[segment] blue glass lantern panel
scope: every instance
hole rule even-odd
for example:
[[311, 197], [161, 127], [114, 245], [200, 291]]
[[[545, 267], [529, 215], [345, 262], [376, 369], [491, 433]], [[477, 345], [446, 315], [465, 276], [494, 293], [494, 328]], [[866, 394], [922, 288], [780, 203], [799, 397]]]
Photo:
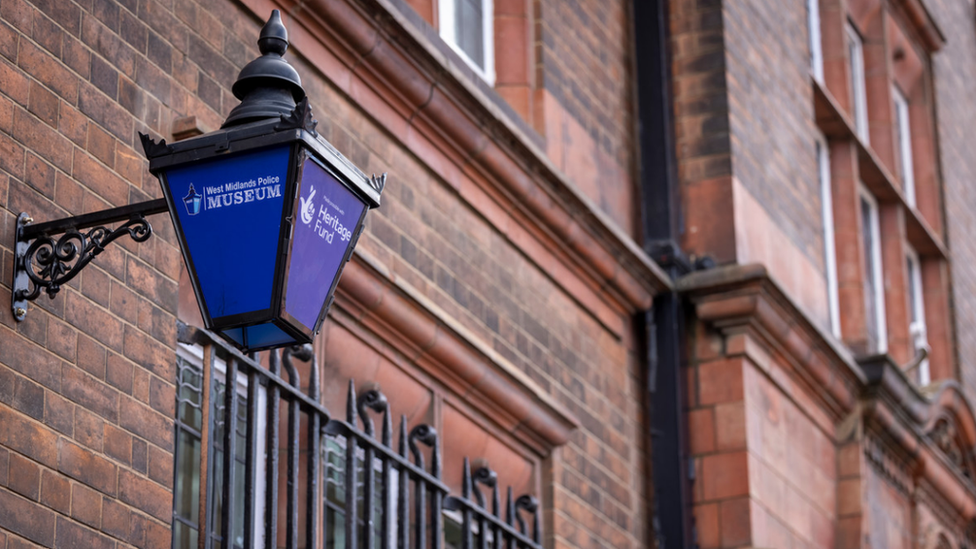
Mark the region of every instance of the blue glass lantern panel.
[[306, 327], [306, 332], [314, 329], [330, 292], [340, 271], [366, 209], [367, 205], [313, 159], [309, 158], [304, 161], [298, 192], [299, 202], [294, 229], [287, 280], [284, 311]]
[[230, 156], [174, 169], [167, 172], [165, 180], [178, 216], [188, 254], [211, 319], [271, 309], [273, 286], [290, 153], [290, 146], [281, 146], [237, 156]]
[[[272, 323], [265, 323], [257, 325], [225, 330], [223, 333], [243, 348], [254, 349], [259, 349], [271, 347], [277, 347], [286, 345], [296, 343], [295, 338], [288, 334]], [[247, 338], [246, 343], [244, 339], [245, 334]]]

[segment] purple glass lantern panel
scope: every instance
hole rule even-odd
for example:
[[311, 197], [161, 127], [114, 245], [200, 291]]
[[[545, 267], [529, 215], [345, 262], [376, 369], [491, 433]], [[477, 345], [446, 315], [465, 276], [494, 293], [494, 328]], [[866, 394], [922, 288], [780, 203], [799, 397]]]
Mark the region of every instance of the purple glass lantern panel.
[[299, 203], [295, 218], [295, 224], [285, 298], [285, 311], [310, 330], [314, 328], [341, 267], [366, 208], [364, 203], [334, 177], [312, 159], [305, 159], [299, 190]]

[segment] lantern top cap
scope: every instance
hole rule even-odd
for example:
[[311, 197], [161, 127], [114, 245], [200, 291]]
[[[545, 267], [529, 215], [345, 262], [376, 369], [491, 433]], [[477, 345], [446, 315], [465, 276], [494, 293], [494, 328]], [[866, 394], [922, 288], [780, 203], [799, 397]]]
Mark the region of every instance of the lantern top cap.
[[279, 10], [275, 9], [262, 29], [257, 44], [262, 55], [248, 63], [241, 71], [232, 88], [233, 94], [243, 102], [233, 109], [223, 127], [232, 126], [264, 118], [271, 118], [290, 113], [306, 95], [299, 74], [283, 57], [289, 46], [287, 30], [283, 24]]

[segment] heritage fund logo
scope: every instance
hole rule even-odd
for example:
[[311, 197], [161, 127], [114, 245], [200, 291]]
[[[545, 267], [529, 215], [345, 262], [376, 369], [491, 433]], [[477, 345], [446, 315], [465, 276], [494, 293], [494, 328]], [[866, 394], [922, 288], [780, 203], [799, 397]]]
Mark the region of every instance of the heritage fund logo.
[[310, 192], [308, 198], [300, 197], [301, 220], [307, 225], [311, 223], [315, 215], [313, 199], [316, 193], [314, 186], [310, 186]]
[[[206, 211], [277, 198], [282, 198], [280, 176], [270, 175], [266, 177], [259, 177], [244, 181], [229, 182], [221, 185], [205, 186], [203, 196], [196, 194], [191, 182], [189, 193], [184, 199], [189, 215], [197, 215], [201, 210]], [[191, 200], [195, 201], [191, 207]]]
[[315, 187], [310, 187], [310, 193], [308, 199], [300, 198], [301, 212], [302, 221], [307, 225], [311, 225], [314, 215], [314, 232], [328, 243], [332, 244], [337, 233], [343, 243], [349, 241], [351, 237], [351, 231], [340, 222], [340, 217], [345, 215], [344, 210], [330, 200], [327, 196], [323, 196], [323, 203], [320, 207], [316, 216], [312, 199], [315, 195]]

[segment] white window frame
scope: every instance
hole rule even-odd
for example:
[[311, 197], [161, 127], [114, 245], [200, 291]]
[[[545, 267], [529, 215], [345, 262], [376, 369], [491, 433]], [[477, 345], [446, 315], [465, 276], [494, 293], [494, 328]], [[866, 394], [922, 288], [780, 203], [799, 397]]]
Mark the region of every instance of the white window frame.
[[494, 52], [494, 20], [493, 0], [483, 0], [482, 6], [483, 40], [483, 45], [485, 57], [485, 68], [481, 67], [465, 53], [458, 44], [455, 26], [456, 3], [464, 0], [438, 0], [438, 7], [439, 35], [489, 86], [494, 86], [496, 78]]
[[903, 189], [907, 203], [912, 207], [916, 207], [916, 193], [914, 175], [909, 104], [906, 97], [897, 86], [892, 86], [892, 93], [894, 105], [896, 126], [898, 141], [896, 145], [899, 151], [899, 157]]
[[821, 197], [825, 266], [827, 282], [829, 322], [831, 334], [840, 339], [841, 333], [839, 302], [839, 288], [836, 261], [835, 241], [829, 151], [827, 141], [821, 133], [817, 132], [815, 139], [816, 158], [818, 167], [818, 177], [821, 193]]
[[[255, 501], [255, 517], [263, 517], [265, 512], [265, 494], [267, 481], [264, 464], [268, 456], [258, 453], [259, 462], [255, 464], [255, 490], [257, 494]], [[257, 448], [266, 448], [267, 395], [265, 386], [259, 384], [258, 397], [258, 424], [255, 431]], [[204, 372], [204, 349], [200, 344], [177, 343], [177, 355]], [[265, 523], [261, 520], [255, 520], [252, 532], [255, 549], [263, 549], [265, 545]], [[236, 378], [236, 387], [239, 396], [247, 397], [248, 378], [244, 372], [238, 371]], [[226, 382], [226, 361], [214, 356], [211, 376], [218, 372]], [[200, 539], [210, 534], [208, 524], [201, 524]], [[202, 395], [201, 402], [213, 408], [214, 404], [210, 398]], [[207, 455], [211, 456], [215, 449], [208, 446]], [[212, 500], [212, 494], [208, 493], [207, 506]], [[208, 392], [211, 388], [203, 386], [200, 391]], [[210, 519], [210, 509], [206, 509], [205, 516]], [[202, 440], [201, 445], [208, 445], [208, 441]], [[206, 489], [211, 490], [215, 484], [210, 484]], [[202, 379], [206, 379], [205, 375], [201, 373]], [[211, 420], [211, 430], [214, 422]]]
[[822, 47], [821, 25], [819, 15], [819, 0], [807, 0], [807, 15], [811, 69], [814, 79], [818, 82], [822, 84], [824, 80], [824, 73]]
[[[870, 220], [862, 219], [862, 231], [867, 230], [871, 232], [872, 250], [864, 250], [867, 269], [871, 265], [867, 263], [868, 258], [876, 268], [864, 273], [864, 277], [871, 276], [873, 280], [875, 311], [877, 331], [877, 347], [874, 351], [879, 354], [886, 353], [888, 349], [885, 302], [884, 295], [884, 279], [882, 257], [882, 251], [880, 227], [880, 211], [877, 200], [874, 196], [863, 184], [858, 182], [859, 198], [867, 203], [871, 213]], [[860, 201], [859, 199], [858, 209], [859, 215], [861, 212]], [[859, 237], [863, 240], [863, 235], [859, 235]]]
[[[907, 275], [908, 279], [909, 303], [911, 310], [909, 333], [912, 343], [912, 347], [915, 352], [923, 348], [928, 348], [926, 319], [925, 318], [924, 292], [920, 257], [912, 247], [906, 244], [906, 251], [908, 270]], [[931, 381], [931, 377], [928, 358], [918, 364], [918, 382], [920, 386], [928, 385]]]
[[848, 21], [846, 25], [847, 49], [850, 55], [850, 70], [852, 102], [852, 116], [854, 120], [856, 134], [866, 146], [869, 142], [868, 114], [867, 105], [865, 70], [864, 64], [863, 43], [861, 36], [852, 23]]

